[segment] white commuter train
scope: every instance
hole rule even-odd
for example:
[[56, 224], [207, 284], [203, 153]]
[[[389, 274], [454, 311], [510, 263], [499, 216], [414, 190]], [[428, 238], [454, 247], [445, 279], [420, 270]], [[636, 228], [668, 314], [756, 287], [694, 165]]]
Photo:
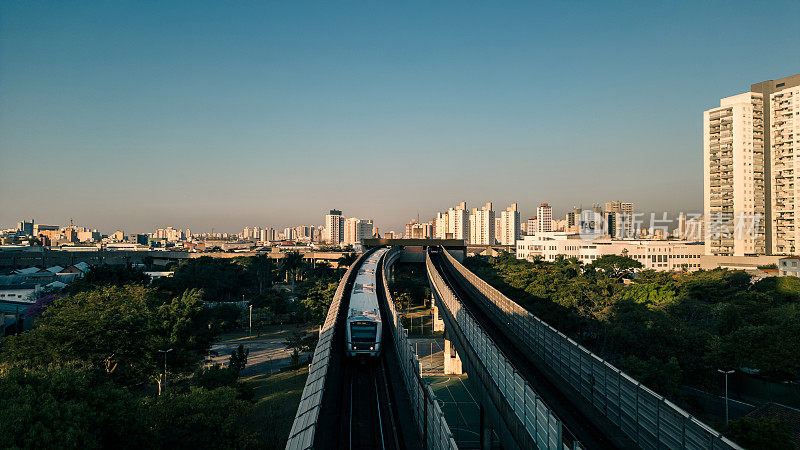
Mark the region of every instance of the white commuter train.
[[348, 313], [346, 323], [346, 356], [351, 357], [363, 356], [370, 357], [376, 357], [380, 355], [382, 330], [380, 309], [378, 304], [376, 274], [381, 258], [389, 249], [378, 249], [364, 261], [359, 269], [352, 288], [348, 308]]

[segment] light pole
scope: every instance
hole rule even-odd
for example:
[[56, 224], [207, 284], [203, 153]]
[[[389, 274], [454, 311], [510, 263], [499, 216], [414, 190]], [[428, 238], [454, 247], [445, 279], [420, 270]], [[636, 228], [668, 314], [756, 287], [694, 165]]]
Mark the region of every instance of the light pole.
[[249, 332], [251, 338], [252, 336], [252, 312], [253, 308], [252, 304], [250, 305], [249, 306]]
[[725, 376], [725, 423], [727, 427], [729, 419], [728, 398], [728, 375], [734, 373], [734, 370], [724, 371], [718, 368], [717, 371]]
[[157, 350], [160, 352], [164, 354], [164, 388], [163, 390], [165, 393], [167, 381], [167, 353], [172, 351], [173, 349], [174, 348], [170, 348], [166, 350]]

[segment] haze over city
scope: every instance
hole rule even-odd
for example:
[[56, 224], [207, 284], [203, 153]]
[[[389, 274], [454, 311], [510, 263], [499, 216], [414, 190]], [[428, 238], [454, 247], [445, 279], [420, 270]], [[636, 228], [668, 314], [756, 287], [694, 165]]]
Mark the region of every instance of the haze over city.
[[[472, 207], [491, 201], [499, 205], [517, 202], [526, 216], [541, 202], [552, 203], [559, 217], [571, 206], [620, 199], [635, 202], [638, 211], [702, 211], [701, 112], [717, 104], [719, 97], [745, 91], [752, 81], [784, 76], [787, 55], [800, 55], [797, 2], [780, 2], [767, 9], [750, 2], [647, 5], [634, 2], [612, 8], [589, 3], [479, 5], [475, 3], [379, 5], [303, 4], [283, 2], [255, 5], [185, 2], [166, 5], [4, 2], [0, 7], [0, 195], [0, 226], [11, 227], [22, 218], [64, 224], [74, 220], [110, 233], [117, 229], [146, 232], [170, 223], [200, 231], [235, 231], [250, 223], [280, 227], [303, 223], [318, 224], [326, 210], [337, 207], [348, 215], [373, 218], [381, 230], [398, 229], [418, 213], [424, 220], [462, 200]], [[726, 45], [710, 51], [703, 43], [718, 40], [720, 31], [744, 20], [754, 24], [771, 22], [771, 39], [782, 46], [766, 46], [746, 33], [725, 33]], [[757, 55], [758, 64], [745, 63], [741, 55]]]

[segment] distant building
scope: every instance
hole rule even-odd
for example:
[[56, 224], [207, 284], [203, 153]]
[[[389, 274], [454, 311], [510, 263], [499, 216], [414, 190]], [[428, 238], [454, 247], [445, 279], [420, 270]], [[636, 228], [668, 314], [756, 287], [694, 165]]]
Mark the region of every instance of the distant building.
[[473, 208], [471, 215], [469, 217], [469, 230], [470, 232], [469, 243], [477, 245], [491, 245], [495, 244], [495, 212], [493, 211], [491, 202], [487, 202], [481, 209]]
[[461, 202], [456, 208], [452, 208], [447, 211], [447, 231], [451, 234], [454, 239], [460, 239], [469, 240], [469, 212], [466, 207], [466, 202]]
[[552, 226], [552, 207], [547, 203], [541, 203], [537, 210], [536, 233], [544, 233], [553, 231]]
[[794, 257], [789, 257], [785, 258], [780, 258], [778, 265], [779, 276], [791, 276], [800, 277], [800, 258]]
[[364, 239], [372, 238], [373, 230], [373, 221], [364, 219], [350, 218], [344, 221], [344, 235], [343, 244], [348, 245], [353, 245], [362, 243]]
[[325, 217], [325, 234], [323, 238], [324, 241], [332, 245], [340, 245], [344, 240], [344, 218], [341, 211], [333, 209]]
[[501, 245], [514, 245], [521, 235], [520, 230], [520, 212], [518, 211], [516, 202], [511, 204], [511, 205], [501, 212], [501, 233], [499, 239]]
[[626, 256], [642, 263], [644, 268], [664, 271], [699, 270], [701, 266], [700, 259], [704, 252], [702, 243], [694, 242], [659, 240], [613, 240], [607, 237], [593, 240], [585, 240], [580, 234], [551, 232], [524, 237], [516, 242], [516, 258], [531, 261], [540, 258], [545, 261], [554, 261], [560, 256], [567, 258], [576, 258], [583, 263], [590, 263], [605, 255], [615, 255]]
[[634, 205], [630, 202], [613, 201], [605, 203], [604, 216], [608, 236], [616, 238], [634, 238]]
[[531, 216], [527, 221], [527, 223], [525, 229], [525, 234], [528, 235], [532, 235], [536, 233], [537, 228], [538, 220], [537, 216]]
[[28, 222], [24, 221], [20, 221], [17, 226], [17, 230], [20, 235], [30, 236], [34, 236], [34, 221], [32, 220]]

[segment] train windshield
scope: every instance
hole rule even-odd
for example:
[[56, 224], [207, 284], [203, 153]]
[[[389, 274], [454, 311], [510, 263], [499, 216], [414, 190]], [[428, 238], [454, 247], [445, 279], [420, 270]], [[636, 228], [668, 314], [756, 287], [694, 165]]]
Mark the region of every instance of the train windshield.
[[351, 338], [352, 342], [375, 342], [377, 328], [377, 324], [373, 322], [355, 322], [351, 324]]

